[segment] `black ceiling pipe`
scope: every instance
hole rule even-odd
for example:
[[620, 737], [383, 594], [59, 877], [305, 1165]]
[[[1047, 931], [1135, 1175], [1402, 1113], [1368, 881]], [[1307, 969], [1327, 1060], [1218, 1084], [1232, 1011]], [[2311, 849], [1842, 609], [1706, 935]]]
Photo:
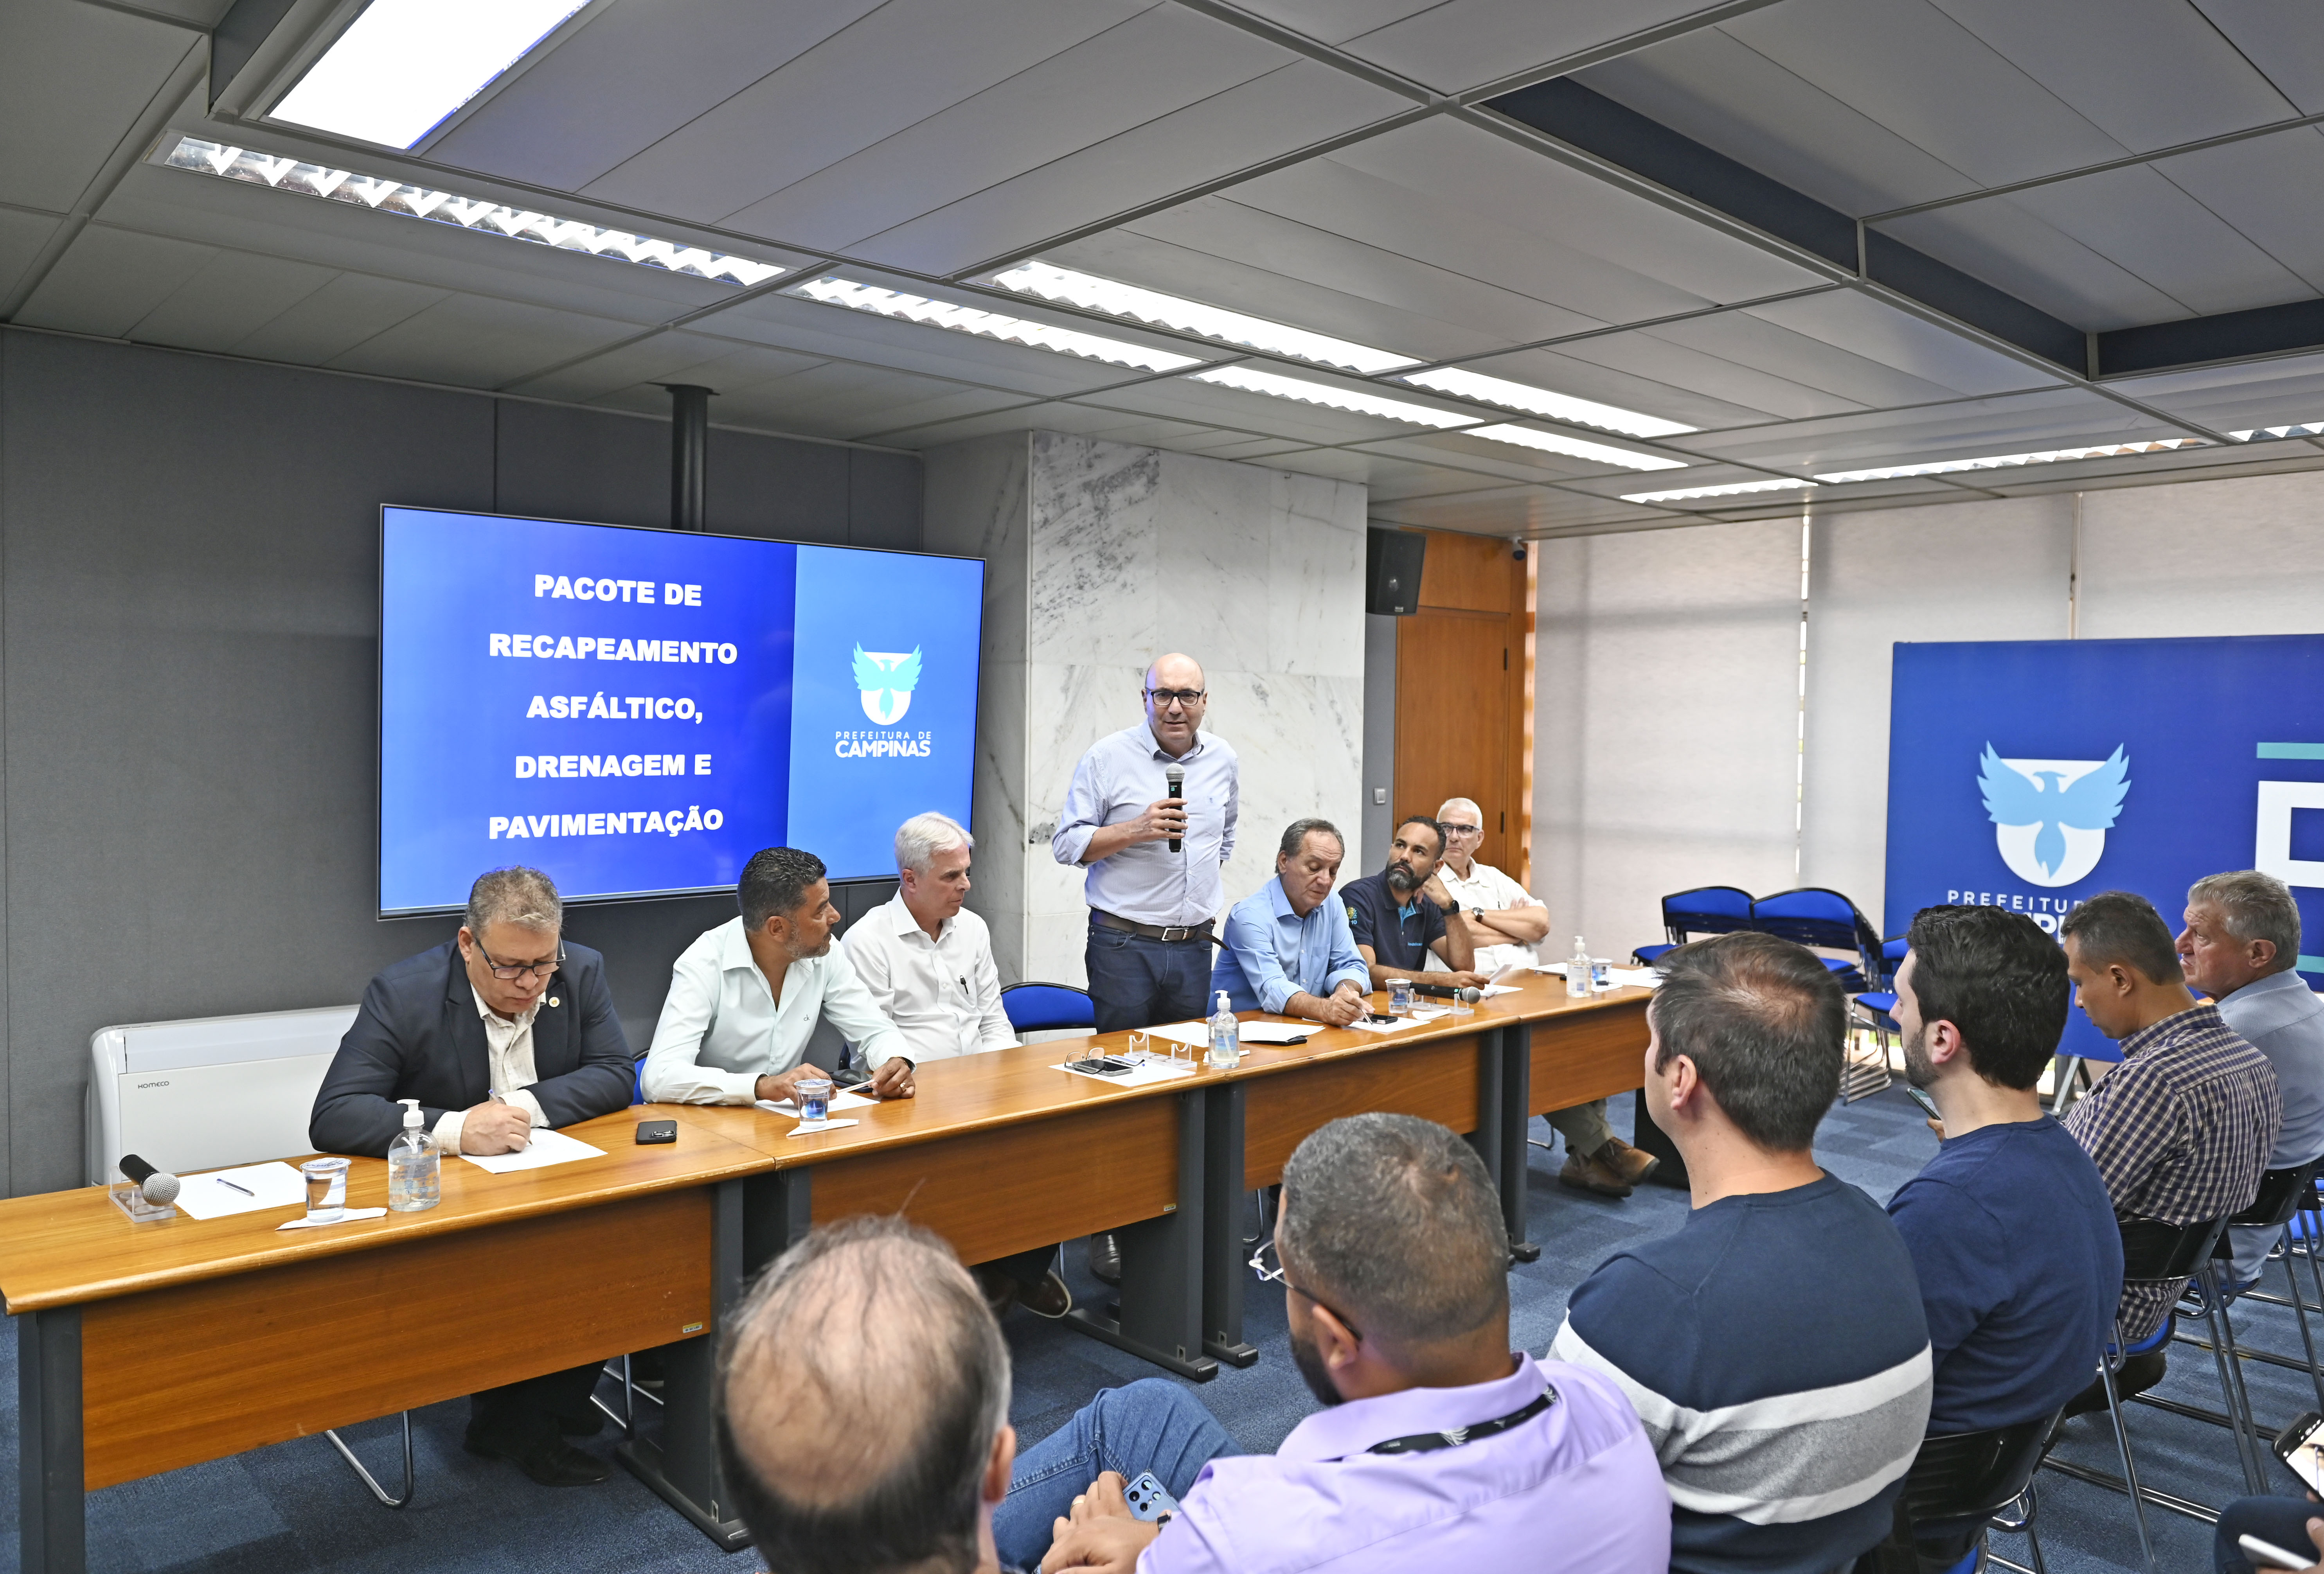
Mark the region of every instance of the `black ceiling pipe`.
[[701, 385], [665, 385], [672, 399], [671, 527], [678, 530], [700, 531], [706, 529], [705, 508], [708, 400], [714, 391]]

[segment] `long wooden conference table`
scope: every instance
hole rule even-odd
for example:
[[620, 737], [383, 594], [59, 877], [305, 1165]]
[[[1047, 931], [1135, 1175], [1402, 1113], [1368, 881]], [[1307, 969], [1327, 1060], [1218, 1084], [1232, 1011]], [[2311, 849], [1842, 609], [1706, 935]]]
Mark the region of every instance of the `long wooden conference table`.
[[[724, 1547], [746, 1540], [719, 1474], [711, 1411], [719, 1325], [756, 1271], [816, 1223], [862, 1213], [899, 1213], [941, 1235], [970, 1263], [1111, 1229], [1124, 1252], [1120, 1314], [1078, 1308], [1070, 1320], [1080, 1330], [1198, 1381], [1257, 1357], [1242, 1338], [1244, 1192], [1276, 1182], [1297, 1142], [1333, 1118], [1371, 1110], [1422, 1115], [1466, 1134], [1499, 1182], [1513, 1247], [1526, 1261], [1526, 1122], [1534, 1116], [1637, 1087], [1643, 1079], [1646, 990], [1568, 999], [1562, 980], [1543, 977], [1475, 1008], [1383, 1034], [1315, 1026], [1299, 1045], [1246, 1047], [1240, 1066], [1129, 1086], [1056, 1071], [1060, 1062], [1123, 1046], [1123, 1034], [1056, 1040], [920, 1067], [916, 1098], [850, 1111], [855, 1125], [796, 1137], [794, 1121], [751, 1108], [654, 1106], [566, 1128], [604, 1155], [508, 1175], [447, 1160], [437, 1210], [278, 1233], [296, 1209], [133, 1225], [97, 1186], [0, 1201], [0, 1297], [19, 1325], [22, 1563], [26, 1574], [76, 1574], [85, 1568], [85, 1492], [638, 1349], [665, 1348], [668, 1358], [659, 1443], [633, 1433], [618, 1451], [625, 1465]], [[384, 1204], [384, 1161], [354, 1160], [349, 1206]], [[675, 1146], [635, 1146], [641, 1115], [678, 1119]]]

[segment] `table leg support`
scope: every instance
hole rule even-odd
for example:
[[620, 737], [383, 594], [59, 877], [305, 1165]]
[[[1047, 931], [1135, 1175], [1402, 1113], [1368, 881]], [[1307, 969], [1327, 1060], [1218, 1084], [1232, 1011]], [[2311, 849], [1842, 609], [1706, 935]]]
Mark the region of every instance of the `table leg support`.
[[804, 1235], [810, 1172], [800, 1170], [719, 1183], [713, 1190], [712, 1322], [700, 1335], [667, 1347], [661, 1444], [633, 1436], [615, 1450], [622, 1463], [727, 1552], [749, 1544], [749, 1532], [733, 1514], [717, 1454], [714, 1407], [720, 1333], [724, 1321], [739, 1302], [750, 1275], [787, 1245], [793, 1222]]
[[23, 1574], [83, 1574], [86, 1552], [80, 1312], [78, 1307], [19, 1313], [20, 1544]]
[[1198, 1382], [1216, 1376], [1218, 1362], [1203, 1352], [1204, 1283], [1205, 1090], [1193, 1089], [1178, 1094], [1177, 1200], [1163, 1216], [1120, 1228], [1115, 1232], [1123, 1260], [1120, 1318], [1080, 1307], [1068, 1313], [1065, 1322], [1085, 1334]]
[[1245, 1213], [1244, 1164], [1244, 1086], [1237, 1082], [1207, 1089], [1204, 1152], [1203, 1297], [1204, 1351], [1239, 1368], [1253, 1366], [1259, 1352], [1243, 1339], [1245, 1272], [1240, 1227]]
[[1512, 1256], [1520, 1263], [1538, 1261], [1541, 1247], [1528, 1239], [1527, 1211], [1530, 1165], [1529, 1155], [1531, 1025], [1517, 1023], [1505, 1026], [1499, 1032], [1500, 1079], [1499, 1128], [1501, 1168], [1499, 1176], [1504, 1217]]
[[1501, 1112], [1503, 1102], [1503, 1082], [1502, 1029], [1486, 1028], [1478, 1034], [1477, 1100], [1475, 1127], [1465, 1137], [1498, 1185], [1503, 1176]]

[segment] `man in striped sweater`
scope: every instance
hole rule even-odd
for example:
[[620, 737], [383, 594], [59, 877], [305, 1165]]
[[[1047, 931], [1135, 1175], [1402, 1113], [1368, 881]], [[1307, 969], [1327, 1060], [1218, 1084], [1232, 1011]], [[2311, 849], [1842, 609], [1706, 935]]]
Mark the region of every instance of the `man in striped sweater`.
[[1606, 1374], [1626, 1392], [1655, 1446], [1674, 1509], [1671, 1568], [1684, 1574], [1828, 1574], [1882, 1541], [1930, 1413], [1932, 1370], [1923, 1307], [1910, 1256], [1893, 1223], [1871, 1198], [1821, 1171], [1809, 1148], [1842, 1072], [1846, 1005], [1839, 985], [1812, 953], [1763, 934], [1734, 933], [1683, 946], [1664, 959], [1670, 971], [1649, 1007], [1645, 1106], [1686, 1161], [1694, 1210], [1677, 1233], [1615, 1254], [1574, 1291], [1550, 1357]]

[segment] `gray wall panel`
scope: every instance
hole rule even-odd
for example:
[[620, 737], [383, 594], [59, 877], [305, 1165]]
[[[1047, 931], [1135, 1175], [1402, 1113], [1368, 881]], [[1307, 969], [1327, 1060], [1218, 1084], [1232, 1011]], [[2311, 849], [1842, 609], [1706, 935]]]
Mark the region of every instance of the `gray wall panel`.
[[709, 434], [705, 506], [712, 531], [831, 545], [848, 545], [849, 449], [836, 446], [714, 429]]
[[670, 523], [670, 428], [667, 420], [504, 400], [499, 403], [495, 511], [558, 520], [665, 528]]
[[918, 456], [858, 449], [849, 450], [849, 544], [859, 547], [918, 551], [922, 546], [921, 525], [922, 491], [921, 466]]

